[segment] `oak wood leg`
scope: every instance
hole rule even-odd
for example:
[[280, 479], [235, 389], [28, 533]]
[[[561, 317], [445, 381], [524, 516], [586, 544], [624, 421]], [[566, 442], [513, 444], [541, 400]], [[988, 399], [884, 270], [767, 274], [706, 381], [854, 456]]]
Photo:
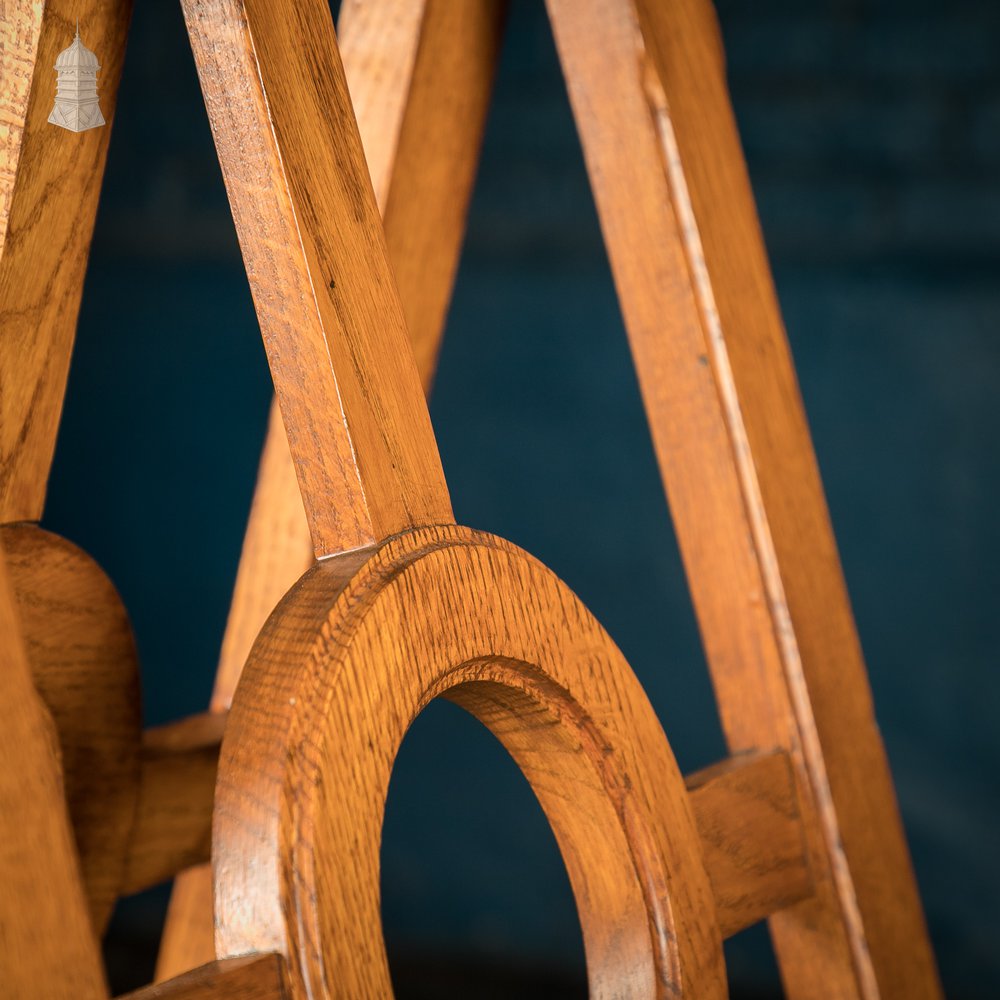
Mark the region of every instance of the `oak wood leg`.
[[[502, 0], [459, 5], [443, 0], [375, 0], [343, 5], [339, 27], [342, 56], [376, 197], [383, 214], [387, 245], [424, 391], [430, 387], [458, 260], [499, 48], [506, 5]], [[212, 699], [212, 711], [227, 710], [253, 640], [278, 601], [313, 561], [310, 539], [285, 433], [278, 408], [273, 405]], [[157, 967], [157, 979], [170, 977], [214, 958], [210, 868], [203, 864], [178, 876], [170, 904]]]
[[712, 8], [706, 0], [547, 0], [657, 453], [678, 536], [727, 738], [732, 752], [781, 746], [792, 754], [817, 878], [815, 899], [774, 916], [770, 926], [790, 996], [938, 997], [939, 986], [801, 401], [775, 295], [726, 88]]

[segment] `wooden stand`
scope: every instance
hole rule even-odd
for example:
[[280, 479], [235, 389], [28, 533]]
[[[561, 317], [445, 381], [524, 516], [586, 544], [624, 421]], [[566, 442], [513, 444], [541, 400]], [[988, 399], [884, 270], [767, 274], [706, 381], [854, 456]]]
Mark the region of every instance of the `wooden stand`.
[[7, 997], [106, 997], [96, 941], [116, 897], [178, 875], [157, 974], [166, 981], [134, 997], [383, 997], [391, 994], [379, 915], [378, 851], [388, 775], [407, 725], [434, 696], [464, 705], [505, 744], [531, 783], [556, 833], [578, 902], [593, 997], [725, 997], [722, 938], [767, 918], [789, 997], [933, 998], [941, 995], [813, 452], [726, 90], [720, 38], [708, 0], [546, 0], [732, 757], [685, 781], [638, 682], [601, 626], [551, 572], [505, 541], [455, 525], [426, 404], [464, 228], [504, 19], [500, 0], [345, 0], [338, 43], [325, 0], [181, 0], [281, 410], [273, 410], [209, 714], [141, 733], [136, 660], [124, 611], [99, 567], [67, 542], [38, 530], [110, 129], [73, 134], [46, 125], [54, 59], [79, 16], [101, 61], [100, 102], [111, 123], [129, 16], [128, 0], [14, 0], [3, 25], [5, 147], [0, 152], [0, 537], [7, 564], [0, 574], [0, 801], [0, 975]]

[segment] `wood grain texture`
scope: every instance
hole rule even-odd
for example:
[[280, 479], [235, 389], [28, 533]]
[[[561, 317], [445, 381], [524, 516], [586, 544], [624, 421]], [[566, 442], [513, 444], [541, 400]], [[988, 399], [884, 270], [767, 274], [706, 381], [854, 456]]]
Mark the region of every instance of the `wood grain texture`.
[[[341, 53], [376, 198], [384, 217], [387, 244], [422, 385], [429, 391], [455, 275], [499, 49], [505, 3], [494, 1], [461, 5], [423, 0], [353, 0], [342, 5], [339, 26]], [[273, 405], [211, 702], [213, 711], [227, 710], [254, 638], [279, 600], [312, 563], [312, 546], [280, 412]], [[204, 864], [180, 876], [175, 887], [158, 958], [157, 979], [164, 979], [213, 958], [210, 868]], [[209, 910], [193, 912], [208, 900]]]
[[32, 524], [0, 526], [22, 633], [34, 683], [56, 726], [68, 805], [94, 926], [102, 932], [121, 890], [138, 797], [141, 714], [138, 659], [128, 617], [117, 591], [97, 564], [73, 544]]
[[180, 975], [185, 971], [209, 962], [215, 959], [213, 881], [211, 864], [207, 862], [189, 868], [178, 876], [173, 885], [155, 970], [155, 982], [162, 982]]
[[[131, 8], [131, 0], [4, 0], [2, 24], [2, 86], [0, 90], [0, 465], [0, 522], [35, 521], [41, 516], [66, 383], [89, 248], [108, 145]], [[100, 102], [107, 125], [77, 134], [46, 123], [56, 94], [54, 65], [57, 54], [72, 42], [78, 16], [88, 45], [98, 54], [102, 65], [98, 78]]]
[[427, 390], [432, 382], [458, 261], [495, 74], [507, 4], [505, 0], [458, 3], [446, 0], [350, 0], [342, 6], [339, 25], [341, 52], [376, 196], [383, 214], [387, 247], [421, 381]]
[[186, 868], [209, 860], [211, 841], [211, 820], [219, 750], [226, 717], [217, 713], [206, 713], [145, 731], [142, 746], [142, 773], [139, 803], [121, 893], [127, 895], [167, 881]]
[[[429, 391], [457, 264], [499, 48], [504, 5], [493, 0], [471, 6], [412, 0], [352, 0], [342, 6], [340, 26], [342, 56], [376, 197], [384, 212], [391, 191], [394, 210], [385, 221], [386, 238], [422, 382]], [[252, 643], [268, 614], [313, 561], [280, 411], [272, 409], [212, 701], [213, 709], [226, 709]]]
[[[721, 762], [686, 778], [705, 867], [714, 896], [716, 916], [724, 939], [811, 895], [813, 887], [790, 759], [784, 752], [741, 755]], [[216, 767], [225, 725], [225, 714], [207, 713], [145, 733], [143, 798], [124, 892], [134, 892], [163, 880], [184, 864], [208, 860]], [[212, 930], [210, 882], [202, 895], [191, 898], [204, 908], [205, 918], [198, 926]], [[147, 778], [150, 761], [161, 770]], [[209, 943], [196, 942], [195, 947], [210, 951]]]
[[272, 401], [267, 432], [221, 649], [210, 707], [216, 712], [227, 710], [250, 648], [265, 620], [284, 595], [313, 562], [313, 552], [301, 497], [279, 409]]
[[814, 458], [725, 86], [711, 7], [700, 0], [638, 4], [625, 0], [547, 0], [582, 142], [663, 478], [677, 530], [727, 738], [733, 752], [781, 746], [791, 753], [816, 881], [815, 899], [782, 912], [770, 923], [789, 996], [938, 997], [938, 983]]
[[65, 800], [55, 728], [35, 689], [25, 649], [20, 638], [19, 615], [0, 546], [0, 789], [0, 815], [4, 820], [0, 849], [0, 977], [3, 996], [9, 1000], [99, 1000], [107, 995], [97, 941], [91, 923]]
[[509, 544], [464, 528], [425, 528], [388, 542], [369, 559], [327, 560], [311, 570], [268, 621], [244, 671], [224, 738], [217, 791], [214, 852], [218, 952], [221, 956], [271, 949], [286, 956], [291, 997], [391, 996], [379, 906], [379, 849], [384, 802], [395, 753], [412, 719], [435, 696], [446, 696], [472, 712], [503, 742], [527, 777], [553, 827], [573, 884], [586, 947], [592, 997], [723, 997], [726, 992], [720, 935], [686, 790], [656, 717], [619, 651], [579, 601], [544, 567]]
[[414, 525], [452, 521], [450, 502], [387, 257], [383, 233], [326, 4], [185, 0], [183, 6], [196, 61], [317, 556], [360, 548]]
[[812, 895], [814, 888], [789, 755], [780, 752], [740, 755], [686, 777], [705, 864], [715, 898], [717, 917], [723, 937], [728, 937]]
[[158, 983], [119, 997], [118, 1000], [289, 1000], [284, 985], [281, 958], [276, 955], [253, 955], [208, 963], [166, 982]]

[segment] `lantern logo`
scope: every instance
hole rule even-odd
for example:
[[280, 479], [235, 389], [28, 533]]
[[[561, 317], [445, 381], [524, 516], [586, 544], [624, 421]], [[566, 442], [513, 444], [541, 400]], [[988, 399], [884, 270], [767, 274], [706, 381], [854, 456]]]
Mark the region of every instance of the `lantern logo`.
[[83, 44], [80, 37], [78, 21], [76, 36], [72, 44], [58, 55], [55, 66], [58, 76], [55, 103], [47, 122], [75, 132], [80, 132], [104, 125], [105, 121], [98, 103], [97, 76], [100, 66], [96, 55]]

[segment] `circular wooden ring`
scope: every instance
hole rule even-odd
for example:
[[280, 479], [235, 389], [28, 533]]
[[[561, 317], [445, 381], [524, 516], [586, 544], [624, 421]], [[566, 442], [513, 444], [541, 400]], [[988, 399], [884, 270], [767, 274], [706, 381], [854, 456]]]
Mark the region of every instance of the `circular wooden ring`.
[[54, 722], [58, 738], [68, 809], [80, 857], [81, 871], [96, 931], [103, 932], [121, 890], [139, 795], [141, 735], [141, 709], [138, 660], [128, 615], [114, 586], [97, 563], [69, 541], [30, 523], [3, 525], [0, 532], [34, 683]]
[[408, 726], [431, 699], [444, 695], [479, 718], [509, 750], [534, 790], [557, 837], [573, 885], [584, 938], [592, 997], [724, 997], [726, 993], [720, 931], [683, 780], [652, 708], [618, 648], [573, 593], [539, 562], [503, 540], [454, 526], [423, 529], [392, 540], [358, 566], [329, 561], [306, 574], [276, 610], [255, 644], [234, 699], [221, 754], [214, 823], [217, 946], [220, 957], [262, 950], [285, 954], [294, 998], [392, 996], [381, 926], [379, 856], [384, 805], [393, 761]]

